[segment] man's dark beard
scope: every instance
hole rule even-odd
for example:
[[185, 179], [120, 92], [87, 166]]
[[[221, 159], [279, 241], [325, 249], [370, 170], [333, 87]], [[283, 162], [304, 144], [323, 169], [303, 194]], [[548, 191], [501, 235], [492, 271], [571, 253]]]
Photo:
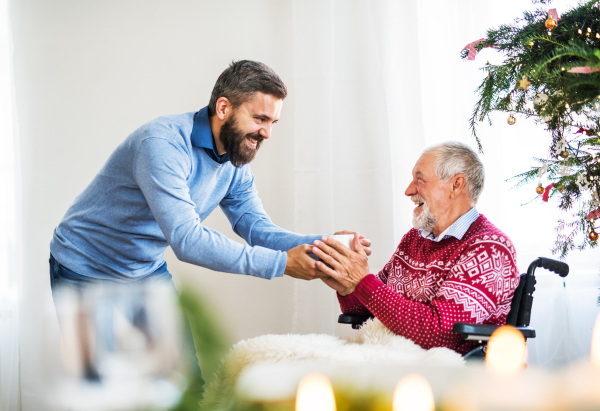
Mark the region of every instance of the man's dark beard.
[[[235, 117], [233, 114], [222, 126], [220, 131], [219, 138], [223, 145], [225, 150], [229, 156], [231, 163], [237, 168], [249, 163], [253, 160], [264, 138], [257, 133], [251, 134], [243, 134], [243, 132], [238, 129]], [[247, 145], [246, 140], [247, 136], [253, 138], [257, 141], [256, 148], [252, 148]]]

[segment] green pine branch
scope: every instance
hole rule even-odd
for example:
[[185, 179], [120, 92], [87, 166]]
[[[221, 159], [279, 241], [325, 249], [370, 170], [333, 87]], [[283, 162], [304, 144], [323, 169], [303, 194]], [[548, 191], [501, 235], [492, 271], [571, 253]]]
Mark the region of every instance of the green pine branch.
[[[587, 200], [588, 193], [581, 191], [579, 180], [584, 179], [590, 187], [590, 192], [600, 192], [600, 135], [600, 73], [577, 73], [568, 71], [577, 67], [587, 67], [591, 70], [600, 68], [600, 11], [597, 0], [591, 0], [563, 13], [557, 25], [550, 33], [545, 25], [548, 15], [546, 7], [528, 11], [512, 22], [488, 30], [484, 41], [475, 47], [478, 52], [485, 47], [496, 47], [505, 57], [501, 64], [483, 66], [482, 70], [485, 76], [475, 92], [478, 97], [469, 120], [469, 127], [480, 151], [483, 152], [482, 136], [477, 127], [486, 120], [492, 126], [491, 114], [496, 112], [511, 113], [544, 124], [552, 137], [549, 150], [552, 155], [547, 159], [535, 159], [539, 164], [548, 163], [548, 169], [542, 179], [554, 183], [549, 196], [560, 209], [567, 211], [579, 205], [578, 219], [569, 223], [559, 222], [554, 251], [564, 257], [571, 251], [597, 246], [597, 242], [590, 240], [587, 236], [591, 223], [584, 218], [596, 205]], [[539, 166], [532, 166], [530, 170], [521, 173], [508, 180], [515, 180], [514, 188], [522, 187], [538, 179]], [[526, 90], [521, 90], [519, 82], [526, 77], [531, 83]], [[569, 157], [565, 158], [558, 157], [558, 148], [563, 145]], [[569, 167], [570, 175], [559, 175], [559, 167]], [[550, 0], [536, 0], [533, 4], [548, 5]], [[468, 55], [468, 49], [462, 51], [460, 55], [464, 60]], [[586, 130], [586, 134], [572, 134], [580, 128]], [[584, 238], [582, 243], [575, 243], [582, 232]]]

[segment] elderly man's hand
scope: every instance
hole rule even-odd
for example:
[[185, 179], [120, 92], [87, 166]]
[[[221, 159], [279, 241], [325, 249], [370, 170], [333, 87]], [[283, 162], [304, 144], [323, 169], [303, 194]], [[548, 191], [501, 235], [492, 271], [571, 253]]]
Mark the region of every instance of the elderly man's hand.
[[328, 277], [320, 279], [328, 286], [336, 291], [341, 295], [346, 296], [353, 292], [353, 289], [349, 287], [345, 287], [332, 277]]
[[327, 277], [322, 271], [317, 268], [316, 261], [308, 254], [312, 253], [312, 248], [310, 245], [304, 244], [287, 251], [287, 261], [284, 274], [291, 277], [306, 280], [310, 280]]
[[341, 235], [346, 234], [359, 235], [359, 240], [363, 250], [366, 254], [368, 256], [372, 255], [371, 254], [371, 241], [367, 239], [362, 235], [360, 235], [356, 232], [351, 231], [347, 230], [337, 232], [333, 234], [336, 235]]
[[367, 255], [361, 246], [358, 234], [354, 234], [353, 248], [360, 251], [356, 252], [351, 250], [332, 238], [323, 237], [323, 241], [316, 240], [312, 251], [321, 261], [316, 262], [317, 268], [332, 279], [322, 279], [326, 284], [335, 289], [343, 296], [350, 294], [362, 279], [369, 274]]

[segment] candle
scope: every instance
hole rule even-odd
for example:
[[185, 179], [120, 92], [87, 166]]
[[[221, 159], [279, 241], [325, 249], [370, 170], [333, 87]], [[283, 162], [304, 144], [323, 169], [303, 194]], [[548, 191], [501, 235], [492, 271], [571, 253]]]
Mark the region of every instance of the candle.
[[416, 374], [410, 374], [403, 378], [397, 385], [394, 392], [393, 401], [393, 411], [435, 411], [433, 392], [429, 383], [423, 376]]
[[526, 345], [524, 337], [516, 328], [509, 326], [504, 326], [497, 329], [492, 335], [488, 343], [486, 358], [486, 367], [493, 375], [513, 375], [523, 368], [526, 351]]
[[528, 369], [524, 373], [524, 362], [526, 354], [526, 347], [524, 338], [518, 330], [510, 326], [502, 326], [493, 333], [488, 343], [485, 367], [471, 367], [467, 375], [454, 387], [445, 393], [441, 407], [446, 410], [554, 410], [555, 402], [556, 384], [552, 376], [545, 372], [538, 370]]
[[591, 351], [590, 355], [592, 364], [595, 368], [595, 369], [600, 370], [600, 313], [595, 322], [592, 336], [591, 347]]
[[336, 405], [332, 385], [329, 379], [325, 375], [315, 373], [305, 376], [300, 382], [298, 386], [296, 398], [296, 411], [336, 411]]

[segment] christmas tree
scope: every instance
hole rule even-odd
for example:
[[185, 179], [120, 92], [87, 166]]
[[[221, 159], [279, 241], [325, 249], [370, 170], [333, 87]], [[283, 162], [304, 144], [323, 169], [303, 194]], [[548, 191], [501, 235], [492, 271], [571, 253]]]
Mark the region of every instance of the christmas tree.
[[[483, 69], [487, 73], [476, 92], [479, 97], [470, 120], [470, 127], [482, 152], [482, 145], [477, 132], [477, 125], [487, 119], [491, 125], [490, 113], [503, 112], [508, 114], [508, 123], [513, 125], [517, 122], [515, 114], [542, 123], [552, 136], [547, 158], [535, 158], [531, 169], [514, 177], [517, 187], [539, 179], [536, 198], [545, 201], [556, 197], [558, 206], [570, 219], [559, 219], [554, 252], [564, 257], [572, 250], [598, 246], [598, 236], [594, 225], [600, 214], [600, 15], [599, 0], [590, 1], [559, 15], [555, 9], [548, 10], [549, 0], [538, 0], [536, 10], [526, 12], [512, 23], [488, 30], [486, 38], [467, 45], [460, 55], [464, 59], [473, 59], [478, 51], [485, 47], [497, 48], [505, 57], [502, 64], [494, 65], [487, 63]], [[542, 185], [542, 178], [548, 181], [547, 186]]]

